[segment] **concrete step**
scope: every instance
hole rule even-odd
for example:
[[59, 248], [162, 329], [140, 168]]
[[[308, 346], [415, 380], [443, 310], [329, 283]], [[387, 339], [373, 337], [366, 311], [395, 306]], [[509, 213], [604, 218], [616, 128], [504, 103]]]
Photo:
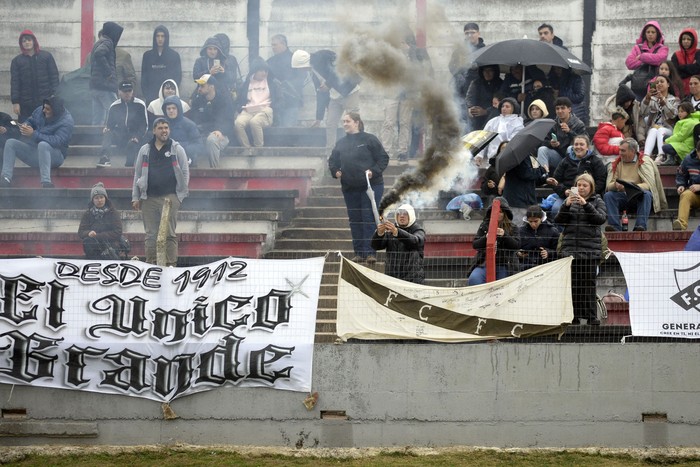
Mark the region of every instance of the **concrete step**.
[[342, 228], [318, 227], [312, 227], [308, 228], [287, 228], [280, 232], [278, 236], [278, 240], [286, 240], [313, 239], [313, 241], [340, 240], [351, 240], [350, 230], [348, 227]]

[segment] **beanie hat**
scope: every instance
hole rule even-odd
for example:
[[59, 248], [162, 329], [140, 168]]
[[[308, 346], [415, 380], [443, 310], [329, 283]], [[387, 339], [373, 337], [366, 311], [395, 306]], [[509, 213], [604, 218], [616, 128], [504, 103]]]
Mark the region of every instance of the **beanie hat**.
[[107, 192], [102, 182], [99, 182], [93, 186], [91, 190], [90, 198], [91, 202], [92, 200], [95, 196], [100, 195], [105, 196], [103, 197], [108, 198]]
[[303, 68], [310, 67], [310, 54], [303, 50], [297, 50], [292, 54], [291, 64], [292, 68]]

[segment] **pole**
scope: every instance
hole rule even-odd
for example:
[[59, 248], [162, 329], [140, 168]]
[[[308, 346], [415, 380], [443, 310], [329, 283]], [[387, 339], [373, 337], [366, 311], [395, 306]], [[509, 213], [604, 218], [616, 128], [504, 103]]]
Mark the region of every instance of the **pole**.
[[81, 7], [81, 42], [80, 65], [84, 64], [88, 54], [91, 52], [95, 38], [94, 31], [94, 0], [82, 0]]
[[491, 214], [487, 236], [486, 253], [486, 283], [494, 282], [496, 279], [496, 264], [495, 260], [496, 252], [496, 246], [497, 236], [496, 231], [498, 227], [498, 220], [501, 209], [501, 203], [500, 199], [495, 199], [492, 204]]

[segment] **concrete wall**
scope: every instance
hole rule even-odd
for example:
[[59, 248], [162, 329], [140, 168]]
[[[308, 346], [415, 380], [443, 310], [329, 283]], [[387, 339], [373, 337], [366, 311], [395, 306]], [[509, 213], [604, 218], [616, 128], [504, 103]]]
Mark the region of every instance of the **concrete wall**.
[[[558, 35], [575, 55], [583, 54], [583, 12], [586, 4], [594, 5], [597, 19], [592, 43], [594, 72], [591, 90], [592, 124], [601, 120], [601, 103], [614, 92], [616, 85], [625, 75], [624, 60], [645, 21], [650, 18], [660, 20], [672, 53], [677, 49], [677, 38], [681, 28], [700, 25], [700, 14], [695, 0], [668, 0], [661, 9], [666, 15], [660, 19], [658, 2], [641, 2], [631, 9], [627, 0], [535, 0], [527, 2], [516, 0], [496, 0], [486, 3], [474, 0], [428, 0], [429, 14], [428, 47], [436, 72], [437, 82], [448, 83], [447, 64], [453, 45], [463, 39], [462, 28], [465, 21], [477, 21], [487, 44], [514, 37], [537, 37], [537, 26], [544, 21], [553, 24]], [[153, 29], [159, 24], [166, 24], [171, 32], [171, 45], [180, 52], [185, 73], [183, 95], [192, 92], [191, 68], [206, 37], [217, 32], [226, 32], [232, 39], [232, 53], [240, 60], [244, 74], [248, 67], [248, 41], [246, 35], [247, 2], [243, 0], [218, 1], [214, 0], [171, 0], [167, 2], [145, 2], [141, 0], [95, 0], [95, 32], [108, 20], [116, 21], [126, 27], [120, 45], [131, 53], [135, 68], [140, 72], [141, 56], [151, 45]], [[415, 26], [415, 0], [358, 0], [354, 2], [303, 0], [262, 0], [260, 31], [261, 56], [270, 56], [269, 37], [278, 33], [287, 34], [292, 49], [303, 48], [313, 51], [322, 48], [337, 49], [347, 35], [349, 25], [365, 25], [377, 27], [387, 18], [404, 17]], [[0, 111], [9, 111], [9, 63], [18, 50], [17, 41], [19, 31], [28, 27], [36, 33], [42, 46], [54, 54], [62, 74], [78, 67], [80, 59], [80, 0], [4, 0], [0, 19]], [[362, 112], [372, 132], [383, 116], [382, 90], [365, 81], [363, 85]], [[303, 116], [307, 121], [314, 119], [313, 90], [308, 87], [309, 101]]]
[[[180, 419], [164, 422], [159, 403], [135, 398], [0, 384], [0, 407], [4, 410], [25, 408], [27, 419], [0, 419], [0, 445], [39, 444], [130, 444], [173, 443], [311, 446], [468, 445], [509, 447], [584, 446], [634, 447], [639, 446], [698, 446], [700, 435], [700, 407], [697, 403], [700, 368], [699, 348], [695, 343], [571, 344], [386, 344], [317, 345], [315, 349], [313, 387], [321, 395], [315, 408], [308, 412], [302, 404], [305, 394], [263, 389], [220, 389], [183, 398], [171, 404]], [[321, 419], [321, 411], [345, 411], [348, 420]]]

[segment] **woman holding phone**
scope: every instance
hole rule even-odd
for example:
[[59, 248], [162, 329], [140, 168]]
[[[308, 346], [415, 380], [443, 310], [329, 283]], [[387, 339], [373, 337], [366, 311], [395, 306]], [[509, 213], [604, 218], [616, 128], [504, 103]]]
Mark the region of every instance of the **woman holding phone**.
[[666, 157], [663, 151], [663, 142], [665, 137], [672, 134], [674, 125], [677, 118], [677, 112], [679, 101], [676, 97], [669, 93], [670, 83], [668, 78], [662, 75], [658, 75], [649, 86], [649, 90], [641, 103], [640, 109], [640, 113], [646, 125], [647, 131], [646, 141], [644, 147], [644, 156], [650, 158], [656, 146], [658, 150], [657, 163], [664, 162]]
[[572, 296], [574, 312], [574, 318], [571, 324], [580, 324], [580, 319], [585, 319], [588, 325], [600, 325], [596, 312], [596, 269], [601, 257], [602, 241], [601, 225], [605, 223], [607, 218], [607, 212], [603, 199], [595, 193], [595, 182], [591, 174], [585, 173], [576, 178], [575, 185], [571, 189], [555, 220], [557, 224], [563, 226], [563, 230], [559, 257], [573, 256], [572, 269]]

